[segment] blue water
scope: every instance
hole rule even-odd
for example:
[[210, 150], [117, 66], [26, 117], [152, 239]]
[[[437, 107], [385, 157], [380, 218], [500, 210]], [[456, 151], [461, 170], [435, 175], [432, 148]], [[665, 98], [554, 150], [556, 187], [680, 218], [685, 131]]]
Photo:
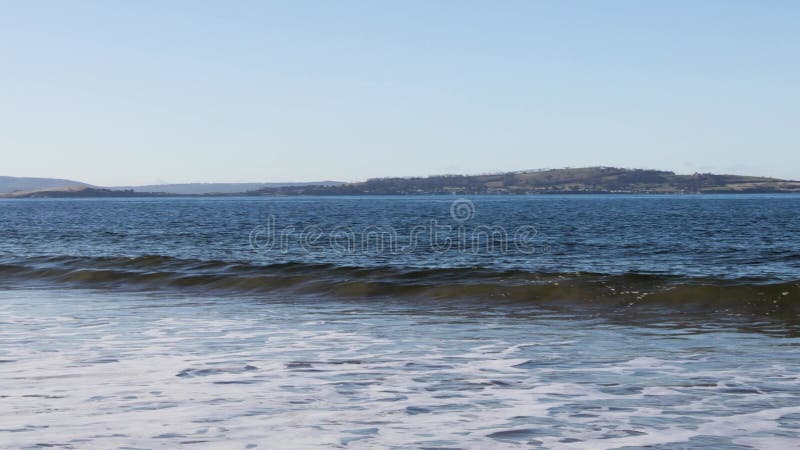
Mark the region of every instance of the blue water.
[[3, 200], [0, 208], [0, 448], [467, 448], [795, 448], [800, 436], [800, 224], [800, 196], [599, 196], [316, 198], [232, 198]]
[[[475, 215], [462, 223], [453, 219], [450, 208], [455, 197], [311, 198], [261, 198], [21, 200], [0, 200], [0, 254], [13, 258], [48, 255], [97, 256], [136, 256], [150, 254], [209, 260], [232, 260], [265, 263], [292, 261], [368, 266], [435, 267], [471, 266], [551, 272], [650, 273], [731, 278], [797, 279], [800, 272], [800, 195], [652, 196], [497, 196], [471, 197]], [[511, 240], [513, 230], [523, 226], [535, 227], [534, 254], [513, 251], [491, 254], [485, 251], [460, 251], [455, 246], [448, 252], [434, 252], [429, 245], [420, 245], [412, 251], [381, 252], [373, 242], [366, 251], [346, 252], [330, 247], [302, 249], [297, 236], [309, 227], [318, 227], [326, 237], [347, 227], [357, 235], [374, 228], [397, 230], [397, 243], [406, 244], [415, 226], [427, 228], [421, 239], [428, 239], [432, 219], [440, 226], [438, 232], [455, 234], [461, 224], [470, 237], [480, 226], [497, 225], [507, 229]], [[253, 250], [247, 237], [254, 228], [267, 225], [272, 215], [278, 232], [289, 232], [288, 249]]]

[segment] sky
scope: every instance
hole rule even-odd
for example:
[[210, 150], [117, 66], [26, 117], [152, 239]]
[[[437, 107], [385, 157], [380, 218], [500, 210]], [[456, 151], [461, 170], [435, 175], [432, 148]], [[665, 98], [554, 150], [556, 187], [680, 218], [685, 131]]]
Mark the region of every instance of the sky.
[[105, 186], [160, 183], [331, 180], [354, 181], [375, 177], [488, 172], [599, 165], [670, 170], [680, 173], [708, 172], [758, 175], [800, 179], [800, 1], [414, 1], [80, 1], [0, 0], [0, 175], [68, 178]]

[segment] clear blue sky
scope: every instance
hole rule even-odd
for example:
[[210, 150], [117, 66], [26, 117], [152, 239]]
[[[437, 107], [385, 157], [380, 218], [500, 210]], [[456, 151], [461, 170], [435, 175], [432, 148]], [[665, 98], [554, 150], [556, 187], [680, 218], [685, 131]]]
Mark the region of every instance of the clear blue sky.
[[553, 167], [598, 165], [766, 175], [800, 179], [800, 1], [317, 1], [255, 2], [141, 1], [0, 1], [0, 171], [1, 175], [63, 177], [104, 185], [163, 182], [357, 180], [375, 176], [468, 173]]

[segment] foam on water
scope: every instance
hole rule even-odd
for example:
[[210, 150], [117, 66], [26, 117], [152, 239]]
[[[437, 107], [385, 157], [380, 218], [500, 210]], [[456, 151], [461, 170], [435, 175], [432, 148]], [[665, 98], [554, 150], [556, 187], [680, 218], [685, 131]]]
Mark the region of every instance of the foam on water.
[[652, 446], [656, 448], [791, 448], [800, 438], [800, 340], [795, 331], [776, 325], [761, 332], [748, 331], [734, 322], [715, 323], [713, 318], [676, 324], [621, 323], [588, 315], [557, 313], [526, 306], [503, 307], [406, 303], [346, 302], [328, 299], [192, 298], [167, 294], [116, 294], [87, 291], [15, 291], [0, 291], [0, 448], [121, 448], [378, 448], [612, 448]]

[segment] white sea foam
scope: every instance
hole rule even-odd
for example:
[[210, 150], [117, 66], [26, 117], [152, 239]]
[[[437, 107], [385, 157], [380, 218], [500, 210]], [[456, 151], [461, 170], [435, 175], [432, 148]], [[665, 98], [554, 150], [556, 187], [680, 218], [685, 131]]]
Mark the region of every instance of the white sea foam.
[[[639, 337], [640, 328], [623, 326], [575, 328], [568, 318], [509, 319], [477, 334], [469, 330], [481, 325], [481, 314], [464, 315], [451, 322], [415, 309], [386, 316], [374, 313], [378, 305], [327, 304], [266, 302], [256, 299], [209, 299], [200, 307], [184, 306], [170, 297], [140, 297], [83, 292], [6, 291], [0, 294], [0, 448], [29, 448], [40, 444], [83, 449], [185, 447], [207, 449], [284, 448], [416, 448], [420, 447], [605, 449], [654, 445], [723, 447], [735, 444], [760, 448], [789, 448], [797, 442], [800, 417], [800, 357], [792, 349], [799, 344], [794, 337], [710, 332], [681, 340]], [[708, 348], [698, 359], [697, 346]]]

